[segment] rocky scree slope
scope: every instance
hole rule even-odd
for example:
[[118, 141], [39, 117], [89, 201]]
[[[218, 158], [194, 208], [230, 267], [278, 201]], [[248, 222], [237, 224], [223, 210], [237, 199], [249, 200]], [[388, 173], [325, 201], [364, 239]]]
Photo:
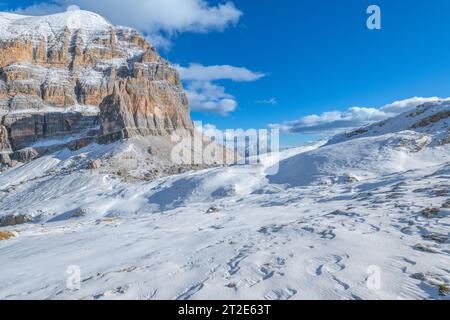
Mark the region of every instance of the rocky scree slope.
[[14, 166], [18, 161], [26, 162], [40, 155], [68, 147], [73, 151], [94, 142], [107, 143], [136, 136], [165, 136], [178, 129], [191, 132], [193, 128], [187, 99], [177, 73], [138, 32], [130, 28], [113, 25], [97, 14], [87, 11], [77, 10], [46, 16], [25, 16], [8, 13], [0, 13], [0, 161], [3, 165]]

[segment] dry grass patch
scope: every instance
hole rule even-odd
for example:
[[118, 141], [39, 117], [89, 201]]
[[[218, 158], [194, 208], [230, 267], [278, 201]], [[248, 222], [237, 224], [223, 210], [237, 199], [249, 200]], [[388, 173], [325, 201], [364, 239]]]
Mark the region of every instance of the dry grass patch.
[[0, 241], [7, 240], [15, 236], [15, 234], [11, 232], [7, 231], [0, 231]]

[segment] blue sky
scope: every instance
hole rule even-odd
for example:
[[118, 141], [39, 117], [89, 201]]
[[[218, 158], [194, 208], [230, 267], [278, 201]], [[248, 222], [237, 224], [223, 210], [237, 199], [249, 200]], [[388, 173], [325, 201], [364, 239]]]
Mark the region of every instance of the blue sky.
[[[326, 0], [263, 0], [259, 1], [233, 0], [229, 9], [217, 7], [225, 1], [189, 0], [201, 6], [199, 12], [208, 13], [203, 9], [214, 8], [224, 11], [217, 19], [225, 15], [230, 19], [229, 23], [219, 20], [212, 22], [205, 17], [193, 14], [189, 24], [179, 25], [164, 24], [160, 27], [146, 28], [145, 21], [135, 26], [132, 17], [128, 24], [153, 37], [160, 36], [168, 42], [160, 46], [161, 53], [173, 63], [187, 68], [192, 62], [205, 66], [234, 66], [265, 75], [241, 81], [223, 80], [211, 80], [206, 82], [225, 91], [227, 99], [235, 101], [235, 110], [227, 114], [210, 112], [192, 112], [193, 119], [213, 124], [220, 128], [264, 128], [271, 124], [295, 124], [295, 120], [309, 115], [332, 111], [346, 112], [349, 107], [379, 108], [394, 101], [415, 97], [450, 96], [450, 2], [441, 0], [372, 0], [336, 1]], [[366, 26], [366, 8], [372, 4], [379, 5], [382, 13], [382, 30], [368, 30]], [[283, 137], [283, 144], [295, 144], [323, 134], [320, 130], [308, 132], [300, 129], [298, 134], [288, 134]], [[33, 1], [23, 0], [1, 2], [0, 10], [27, 9]], [[121, 23], [113, 11], [101, 7], [101, 0], [95, 10], [115, 23]], [[73, 2], [85, 10], [86, 1], [74, 1], [56, 0], [57, 4], [63, 6]], [[328, 117], [320, 118], [321, 127], [326, 127]], [[46, 1], [34, 1], [35, 6], [42, 6]], [[334, 123], [332, 119], [329, 125], [332, 132]], [[308, 123], [316, 118], [306, 118]], [[44, 7], [43, 11], [55, 9]]]

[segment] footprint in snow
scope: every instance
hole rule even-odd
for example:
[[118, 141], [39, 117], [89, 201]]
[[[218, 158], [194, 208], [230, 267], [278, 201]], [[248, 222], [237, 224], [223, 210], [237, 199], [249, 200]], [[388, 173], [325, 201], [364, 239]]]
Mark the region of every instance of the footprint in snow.
[[347, 254], [341, 255], [343, 256], [337, 255], [331, 255], [323, 257], [315, 258], [308, 261], [307, 272], [311, 275], [316, 276], [320, 276], [325, 273], [332, 274], [339, 272], [345, 269], [346, 265], [342, 262], [349, 257]]
[[175, 300], [186, 300], [190, 299], [193, 295], [199, 291], [204, 287], [204, 283], [202, 282], [198, 282], [200, 283], [197, 283], [188, 288], [176, 297]]
[[338, 286], [345, 290], [348, 290], [350, 287], [350, 285], [336, 277], [336, 276], [333, 275], [332, 278], [336, 283]]
[[335, 231], [334, 233], [333, 229], [327, 229], [322, 231], [318, 234], [320, 234], [322, 239], [333, 240], [336, 236]]
[[97, 300], [103, 298], [110, 299], [116, 296], [119, 296], [124, 294], [128, 291], [129, 287], [127, 286], [123, 286], [110, 290], [108, 290], [104, 292], [93, 296], [93, 299]]
[[283, 289], [271, 290], [264, 294], [264, 299], [269, 300], [287, 300], [294, 296], [297, 292], [298, 291], [292, 288], [288, 287]]

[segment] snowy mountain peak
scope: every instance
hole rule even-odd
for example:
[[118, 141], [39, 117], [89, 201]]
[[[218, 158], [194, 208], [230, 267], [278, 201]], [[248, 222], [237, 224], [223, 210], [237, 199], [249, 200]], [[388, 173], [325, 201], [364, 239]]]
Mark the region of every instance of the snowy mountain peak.
[[133, 136], [168, 136], [175, 130], [192, 130], [192, 122], [190, 118], [188, 102], [177, 72], [140, 33], [133, 29], [114, 26], [97, 14], [71, 7], [65, 12], [44, 16], [26, 16], [9, 13], [0, 13], [0, 165], [15, 166], [19, 162], [27, 162], [41, 155], [66, 147], [71, 144], [76, 148], [95, 142], [108, 143]]
[[30, 16], [7, 13], [0, 13], [0, 39], [14, 39], [20, 37], [47, 36], [58, 34], [67, 28], [72, 31], [81, 29], [87, 31], [100, 32], [110, 30], [113, 26], [106, 19], [95, 13], [82, 10], [67, 10], [69, 11], [43, 16]]

